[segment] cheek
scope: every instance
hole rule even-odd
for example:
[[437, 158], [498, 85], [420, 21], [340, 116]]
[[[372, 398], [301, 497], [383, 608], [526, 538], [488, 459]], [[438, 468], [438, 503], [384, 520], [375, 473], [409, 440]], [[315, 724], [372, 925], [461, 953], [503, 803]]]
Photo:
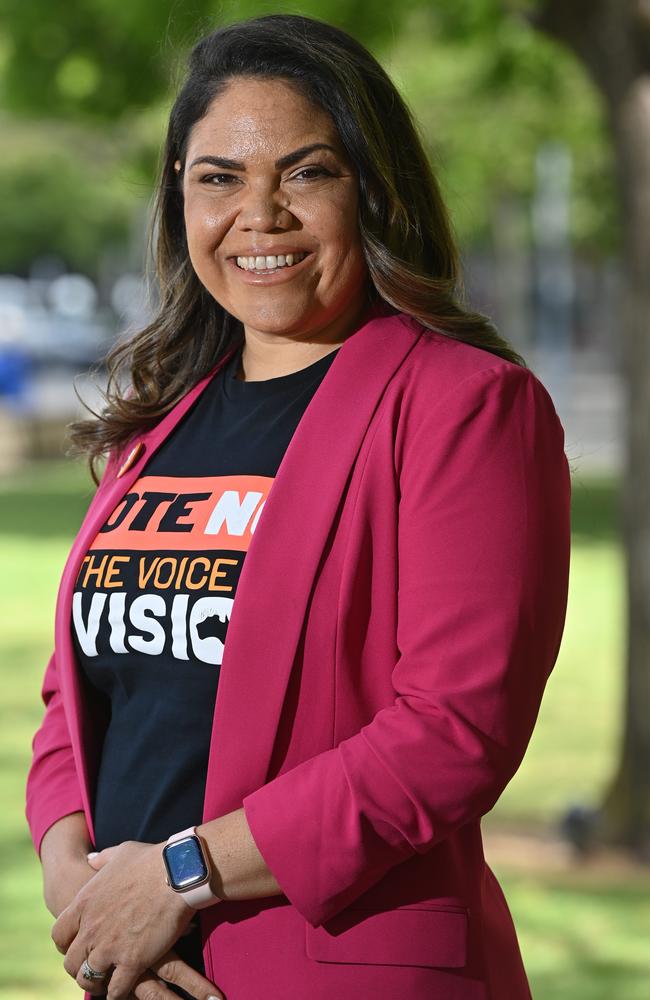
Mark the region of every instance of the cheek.
[[321, 259], [333, 262], [342, 258], [361, 253], [361, 237], [358, 225], [356, 208], [331, 202], [325, 209], [302, 215], [302, 223], [319, 243]]
[[317, 218], [314, 219], [314, 227], [318, 229], [317, 234], [328, 254], [338, 258], [361, 252], [361, 237], [358, 224], [358, 203], [356, 197], [347, 196], [332, 199], [322, 206]]
[[227, 227], [225, 213], [216, 206], [194, 201], [186, 202], [184, 215], [186, 231], [189, 245], [194, 247], [198, 250], [207, 250], [220, 241]]

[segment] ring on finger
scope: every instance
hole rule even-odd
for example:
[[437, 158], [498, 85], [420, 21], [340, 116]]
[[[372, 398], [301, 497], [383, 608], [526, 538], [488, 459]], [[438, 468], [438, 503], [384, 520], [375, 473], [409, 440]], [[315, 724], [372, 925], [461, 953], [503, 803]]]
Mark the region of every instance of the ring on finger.
[[90, 981], [102, 980], [106, 978], [107, 973], [96, 970], [90, 965], [87, 959], [85, 959], [82, 964], [80, 972], [83, 978]]

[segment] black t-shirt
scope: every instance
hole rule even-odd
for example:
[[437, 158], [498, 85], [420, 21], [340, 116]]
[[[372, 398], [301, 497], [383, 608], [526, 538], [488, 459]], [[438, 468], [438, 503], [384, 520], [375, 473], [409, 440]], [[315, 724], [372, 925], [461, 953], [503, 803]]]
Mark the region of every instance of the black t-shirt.
[[[269, 380], [248, 382], [235, 378], [241, 359], [241, 347], [210, 383], [144, 467], [142, 473], [97, 534], [84, 559], [77, 578], [73, 600], [72, 636], [84, 677], [106, 703], [110, 718], [103, 745], [93, 806], [97, 850], [129, 840], [158, 843], [179, 830], [201, 823], [214, 705], [228, 623], [244, 558], [279, 466], [299, 421], [339, 348], [300, 371]], [[203, 971], [199, 931], [178, 943], [186, 961]]]

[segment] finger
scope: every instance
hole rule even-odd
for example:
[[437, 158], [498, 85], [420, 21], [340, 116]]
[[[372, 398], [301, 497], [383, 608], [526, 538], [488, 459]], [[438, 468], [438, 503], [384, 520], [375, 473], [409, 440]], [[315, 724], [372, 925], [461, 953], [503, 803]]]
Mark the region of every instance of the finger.
[[150, 971], [142, 976], [134, 988], [129, 1000], [158, 1000], [178, 1000], [178, 994], [176, 994], [163, 983], [153, 972]]
[[63, 961], [63, 966], [66, 972], [74, 979], [76, 978], [81, 965], [86, 957], [86, 948], [81, 944], [81, 939], [77, 937], [65, 954]]
[[117, 848], [115, 847], [110, 847], [98, 852], [90, 852], [87, 856], [88, 864], [96, 870], [100, 869], [112, 859]]
[[[93, 970], [104, 973], [103, 979], [86, 979], [83, 975], [83, 967], [84, 957], [78, 967], [77, 973], [73, 975], [81, 989], [94, 996], [105, 996], [112, 976], [113, 966], [101, 962], [98, 956], [97, 957], [91, 953], [87, 958], [88, 963]], [[68, 960], [70, 953], [66, 957], [66, 961]]]
[[149, 971], [140, 978], [128, 1000], [173, 1000], [179, 1000], [179, 995], [172, 990], [151, 971]]
[[126, 1000], [133, 991], [140, 978], [148, 971], [140, 965], [128, 965], [124, 963], [120, 963], [115, 967], [110, 980], [107, 991], [107, 1000]]
[[179, 957], [175, 951], [172, 949], [151, 965], [152, 970], [161, 979], [167, 982], [180, 987], [198, 1000], [224, 1000], [224, 995], [213, 983]]
[[68, 950], [78, 933], [80, 921], [78, 909], [73, 901], [70, 905], [63, 910], [53, 925], [51, 932], [51, 937], [58, 951], [62, 954], [66, 954]]

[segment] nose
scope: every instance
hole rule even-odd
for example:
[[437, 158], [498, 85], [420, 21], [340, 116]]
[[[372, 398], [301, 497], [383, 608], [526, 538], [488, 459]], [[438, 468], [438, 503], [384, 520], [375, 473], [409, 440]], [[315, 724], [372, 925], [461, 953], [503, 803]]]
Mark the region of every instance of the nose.
[[287, 196], [279, 190], [268, 185], [250, 185], [243, 191], [236, 223], [238, 229], [264, 231], [276, 229], [284, 229], [291, 225], [292, 216], [287, 203]]

